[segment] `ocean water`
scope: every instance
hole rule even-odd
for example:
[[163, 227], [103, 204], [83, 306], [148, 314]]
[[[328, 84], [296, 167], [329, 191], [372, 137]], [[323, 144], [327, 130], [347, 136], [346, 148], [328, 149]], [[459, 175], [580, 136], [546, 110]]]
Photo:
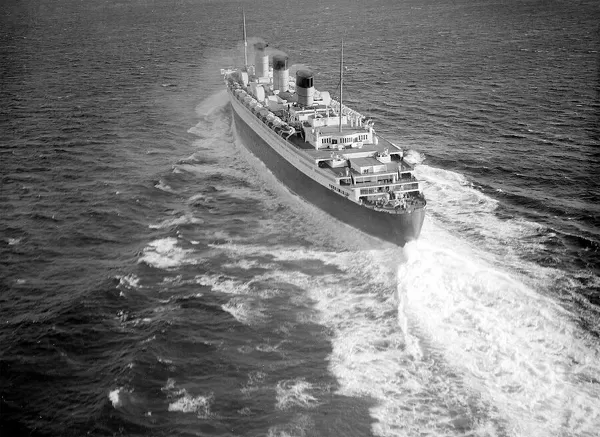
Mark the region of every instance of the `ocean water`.
[[[4, 436], [387, 436], [596, 436], [600, 427], [600, 7], [596, 1], [319, 1], [108, 0], [103, 2], [7, 0], [0, 5], [0, 434]], [[249, 35], [289, 54], [291, 62], [313, 67], [317, 88], [336, 91], [341, 38], [345, 53], [344, 101], [374, 119], [379, 132], [408, 150], [424, 183], [429, 206], [421, 238], [403, 248], [392, 247], [336, 221], [284, 188], [246, 148], [237, 134], [218, 69], [240, 63], [241, 9], [245, 8]]]

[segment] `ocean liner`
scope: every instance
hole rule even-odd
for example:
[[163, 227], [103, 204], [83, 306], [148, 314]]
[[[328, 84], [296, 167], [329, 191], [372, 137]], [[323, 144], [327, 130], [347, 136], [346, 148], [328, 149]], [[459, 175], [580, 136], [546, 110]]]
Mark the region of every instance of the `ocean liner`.
[[413, 166], [405, 160], [403, 150], [374, 132], [374, 123], [358, 112], [342, 104], [343, 88], [343, 46], [340, 62], [340, 84], [339, 101], [333, 99], [329, 92], [317, 90], [314, 86], [314, 74], [307, 68], [298, 69], [291, 78], [287, 55], [279, 53], [269, 56], [269, 50], [263, 42], [254, 43], [255, 65], [248, 65], [247, 43], [244, 18], [244, 67], [237, 69], [224, 69], [220, 71], [224, 77], [233, 110], [235, 127], [245, 146], [266, 165], [275, 176], [291, 190], [335, 218], [368, 234], [401, 246], [419, 236], [424, 219], [426, 203], [421, 184], [413, 174]]

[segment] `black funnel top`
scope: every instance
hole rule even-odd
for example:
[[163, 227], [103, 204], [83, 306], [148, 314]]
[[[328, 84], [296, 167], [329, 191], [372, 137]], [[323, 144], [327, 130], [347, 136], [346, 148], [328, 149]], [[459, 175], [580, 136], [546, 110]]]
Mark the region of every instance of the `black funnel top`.
[[273, 55], [273, 69], [276, 70], [286, 70], [288, 67], [288, 57], [284, 55], [278, 54], [277, 55]]
[[298, 70], [296, 73], [296, 86], [304, 88], [311, 88], [313, 85], [313, 73], [311, 70], [305, 69], [301, 69], [303, 70]]

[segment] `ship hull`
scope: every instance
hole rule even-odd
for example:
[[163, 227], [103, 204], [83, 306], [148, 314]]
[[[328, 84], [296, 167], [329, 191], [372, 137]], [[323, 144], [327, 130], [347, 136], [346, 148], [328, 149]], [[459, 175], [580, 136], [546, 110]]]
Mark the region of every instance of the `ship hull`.
[[340, 195], [308, 176], [293, 165], [275, 150], [287, 142], [281, 138], [266, 131], [266, 127], [232, 97], [232, 105], [236, 130], [241, 137], [245, 146], [268, 167], [271, 172], [286, 186], [292, 191], [338, 220], [373, 236], [403, 247], [407, 242], [418, 238], [424, 220], [425, 208], [417, 208], [410, 212], [399, 214], [371, 209], [356, 203]]

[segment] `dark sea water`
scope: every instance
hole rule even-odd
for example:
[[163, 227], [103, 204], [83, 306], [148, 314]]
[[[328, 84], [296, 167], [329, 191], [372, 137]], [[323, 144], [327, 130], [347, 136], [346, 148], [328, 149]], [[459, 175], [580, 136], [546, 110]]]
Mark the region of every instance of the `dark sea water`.
[[[6, 0], [0, 6], [0, 435], [5, 436], [491, 436], [597, 436], [600, 420], [600, 4], [596, 1], [510, 0], [304, 1], [108, 0], [99, 2]], [[372, 117], [380, 133], [407, 148], [425, 185], [428, 213], [420, 239], [399, 250], [334, 220], [285, 189], [245, 147], [235, 128], [218, 69], [240, 63], [241, 7], [246, 11], [249, 33], [288, 53], [292, 62], [313, 66], [317, 88], [336, 91], [340, 40], [345, 39], [345, 103]]]

